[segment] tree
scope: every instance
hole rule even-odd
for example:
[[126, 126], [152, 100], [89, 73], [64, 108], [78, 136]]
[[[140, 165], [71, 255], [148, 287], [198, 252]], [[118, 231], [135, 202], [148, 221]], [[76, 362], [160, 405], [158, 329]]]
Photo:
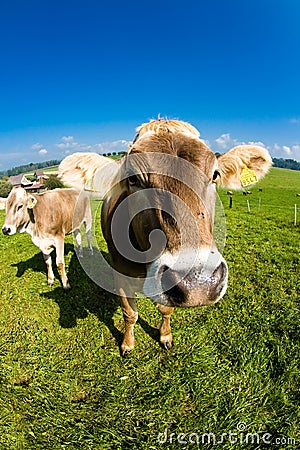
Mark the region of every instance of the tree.
[[0, 181], [0, 197], [5, 198], [7, 198], [12, 188], [12, 186], [9, 182], [5, 181]]
[[61, 188], [65, 187], [58, 177], [56, 176], [58, 175], [50, 175], [48, 179], [44, 182], [44, 185], [47, 189], [51, 190], [57, 188]]
[[275, 167], [284, 168], [292, 170], [300, 170], [300, 162], [296, 161], [292, 159], [274, 158], [273, 159], [273, 166]]

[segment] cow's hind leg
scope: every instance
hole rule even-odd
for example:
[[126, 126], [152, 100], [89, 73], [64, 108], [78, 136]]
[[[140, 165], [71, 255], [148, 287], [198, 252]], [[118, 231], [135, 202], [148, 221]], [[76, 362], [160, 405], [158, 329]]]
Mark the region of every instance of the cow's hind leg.
[[67, 277], [65, 269], [64, 254], [64, 240], [63, 238], [59, 238], [56, 242], [56, 263], [61, 275], [62, 284], [64, 290], [68, 290], [70, 289], [70, 285]]
[[47, 277], [48, 285], [51, 286], [53, 285], [54, 279], [54, 275], [52, 267], [52, 261], [51, 256], [52, 255], [43, 253], [44, 260], [46, 264], [47, 270]]
[[83, 257], [82, 240], [81, 236], [80, 229], [75, 229], [73, 232], [74, 239], [76, 240], [77, 246], [77, 252], [79, 257]]
[[121, 306], [124, 320], [125, 324], [125, 331], [123, 341], [121, 345], [121, 355], [124, 356], [131, 350], [134, 348], [134, 326], [138, 318], [137, 306], [135, 300], [131, 298], [128, 299], [123, 289], [120, 289], [119, 291], [121, 302]]
[[86, 236], [88, 242], [88, 246], [89, 254], [92, 255], [93, 255], [94, 251], [93, 252], [92, 241], [92, 235], [91, 224], [85, 224], [85, 228]]
[[173, 342], [170, 323], [170, 319], [172, 314], [175, 308], [166, 306], [157, 303], [156, 305], [162, 316], [162, 319], [160, 327], [160, 343], [162, 347], [166, 350], [168, 350], [173, 346]]
[[91, 220], [88, 220], [84, 222], [84, 223], [86, 234], [88, 246], [88, 250], [90, 255], [93, 255], [93, 248], [91, 244], [92, 237], [92, 233], [91, 230], [92, 224]]

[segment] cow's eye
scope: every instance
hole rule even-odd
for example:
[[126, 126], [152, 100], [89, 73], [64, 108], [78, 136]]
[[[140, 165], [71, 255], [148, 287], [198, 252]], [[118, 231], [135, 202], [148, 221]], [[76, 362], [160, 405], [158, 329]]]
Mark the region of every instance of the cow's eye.
[[17, 211], [21, 210], [23, 208], [23, 204], [19, 204], [17, 207]]
[[213, 174], [213, 178], [212, 176], [213, 183], [214, 181], [215, 183], [218, 178], [219, 176], [220, 178], [220, 172], [217, 170], [215, 170]]
[[135, 175], [133, 174], [128, 177], [128, 182], [130, 186], [137, 186], [141, 183], [139, 183], [139, 178]]

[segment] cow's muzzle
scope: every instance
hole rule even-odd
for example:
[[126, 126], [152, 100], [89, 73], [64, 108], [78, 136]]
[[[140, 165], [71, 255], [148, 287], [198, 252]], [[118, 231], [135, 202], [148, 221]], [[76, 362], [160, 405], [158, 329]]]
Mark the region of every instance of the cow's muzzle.
[[166, 266], [162, 268], [161, 283], [164, 296], [169, 306], [186, 307], [198, 306], [211, 304], [217, 302], [225, 293], [227, 285], [227, 267], [226, 263], [222, 261], [211, 274], [207, 274], [205, 269], [202, 270], [194, 268], [187, 274], [172, 269]]
[[4, 235], [8, 235], [12, 234], [12, 231], [10, 227], [4, 226], [2, 228], [2, 232]]
[[144, 284], [144, 291], [147, 296], [153, 299], [154, 302], [160, 303], [166, 306], [181, 307], [192, 307], [213, 304], [220, 300], [224, 295], [227, 289], [228, 273], [227, 265], [220, 253], [216, 250], [195, 251], [191, 250], [171, 255], [172, 254], [165, 253], [149, 266], [147, 273], [147, 277]]

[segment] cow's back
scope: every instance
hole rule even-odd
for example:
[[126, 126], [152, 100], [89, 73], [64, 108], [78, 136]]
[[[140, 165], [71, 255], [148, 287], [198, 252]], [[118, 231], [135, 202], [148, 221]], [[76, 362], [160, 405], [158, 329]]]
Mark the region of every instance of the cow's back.
[[71, 233], [73, 229], [73, 219], [75, 207], [79, 196], [78, 192], [73, 189], [55, 189], [36, 196], [37, 202], [33, 210], [32, 223], [33, 221], [36, 234], [44, 236], [48, 235], [52, 236]]

